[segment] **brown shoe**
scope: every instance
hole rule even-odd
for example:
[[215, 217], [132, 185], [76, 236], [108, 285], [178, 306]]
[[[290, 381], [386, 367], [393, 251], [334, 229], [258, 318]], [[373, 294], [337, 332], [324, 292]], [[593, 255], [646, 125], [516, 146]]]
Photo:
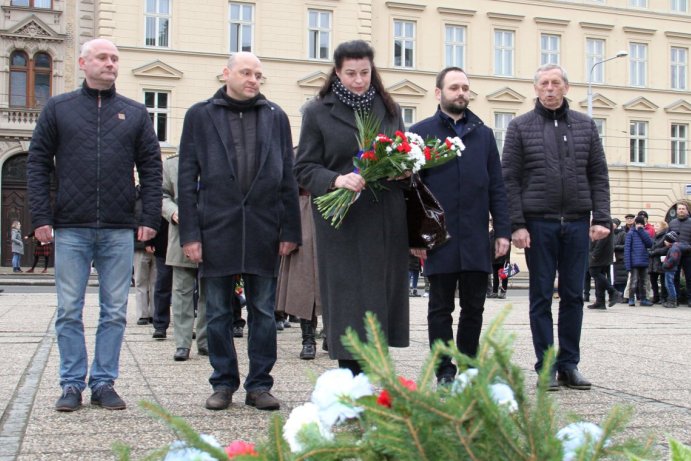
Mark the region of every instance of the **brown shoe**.
[[280, 404], [278, 400], [267, 390], [260, 390], [258, 391], [248, 392], [246, 397], [245, 404], [256, 408], [260, 410], [274, 411], [280, 409]]
[[222, 410], [227, 409], [232, 401], [232, 392], [228, 389], [223, 388], [214, 392], [206, 401], [205, 408], [212, 410]]

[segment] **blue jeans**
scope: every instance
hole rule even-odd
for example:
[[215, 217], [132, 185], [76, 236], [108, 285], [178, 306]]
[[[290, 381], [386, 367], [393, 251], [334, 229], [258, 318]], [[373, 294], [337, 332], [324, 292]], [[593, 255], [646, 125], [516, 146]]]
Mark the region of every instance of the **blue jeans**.
[[525, 250], [526, 260], [529, 270], [529, 282], [530, 322], [534, 348], [537, 360], [534, 368], [539, 372], [542, 368], [544, 355], [548, 348], [554, 345], [553, 317], [551, 308], [555, 276], [558, 270], [559, 315], [558, 330], [559, 347], [555, 366], [557, 370], [569, 370], [577, 368], [580, 358], [580, 341], [583, 313], [583, 282], [588, 263], [589, 241], [589, 221], [586, 219], [568, 222], [541, 220], [527, 220], [527, 229], [530, 234], [531, 247]]
[[16, 253], [12, 253], [12, 263], [13, 269], [20, 269], [20, 264], [22, 256], [22, 254]]
[[675, 280], [676, 270], [671, 271], [664, 272], [664, 279], [668, 294], [668, 301], [676, 301], [677, 295], [675, 284]]
[[[244, 384], [245, 391], [271, 390], [274, 380], [270, 374], [277, 357], [277, 336], [274, 315], [275, 306], [276, 278], [243, 274], [247, 310], [249, 371]], [[233, 321], [233, 305], [230, 298], [234, 295], [235, 278], [231, 275], [221, 277], [207, 277], [202, 280], [206, 295], [207, 335], [210, 362], [214, 370], [209, 380], [214, 390], [227, 389], [234, 393], [239, 387], [240, 381], [237, 356], [232, 335]]]
[[92, 260], [98, 273], [99, 285], [99, 321], [96, 333], [95, 351], [88, 384], [91, 389], [103, 384], [113, 384], [118, 375], [120, 351], [126, 324], [126, 310], [133, 264], [134, 236], [132, 229], [55, 228], [55, 276], [58, 304], [56, 327], [57, 340], [60, 354], [60, 386], [73, 385], [81, 391], [85, 390], [88, 362], [84, 333], [83, 312], [85, 295]]

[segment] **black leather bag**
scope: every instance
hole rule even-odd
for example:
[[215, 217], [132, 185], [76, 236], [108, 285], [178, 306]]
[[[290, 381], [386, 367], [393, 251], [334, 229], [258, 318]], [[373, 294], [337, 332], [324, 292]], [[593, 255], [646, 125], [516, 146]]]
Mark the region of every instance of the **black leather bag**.
[[417, 174], [411, 175], [411, 182], [410, 189], [405, 192], [407, 208], [407, 220], [409, 240], [409, 247], [414, 248], [425, 248], [429, 250], [435, 248], [444, 243], [450, 238], [445, 225], [445, 221], [444, 212], [441, 206], [430, 190], [426, 187]]

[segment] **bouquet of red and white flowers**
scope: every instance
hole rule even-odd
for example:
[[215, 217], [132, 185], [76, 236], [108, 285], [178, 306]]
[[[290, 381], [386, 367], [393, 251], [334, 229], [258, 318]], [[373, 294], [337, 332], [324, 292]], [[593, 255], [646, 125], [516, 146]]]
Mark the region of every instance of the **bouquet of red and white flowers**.
[[[357, 133], [359, 152], [353, 159], [356, 173], [360, 174], [371, 189], [376, 190], [385, 187], [376, 181], [387, 178], [391, 179], [403, 176], [409, 172], [416, 173], [421, 170], [440, 165], [460, 156], [465, 147], [460, 138], [456, 137], [443, 140], [435, 138], [424, 140], [415, 133], [396, 131], [392, 138], [379, 132], [380, 122], [372, 113], [363, 114], [356, 112]], [[320, 213], [336, 228], [340, 227], [350, 207], [360, 195], [348, 189], [337, 189], [314, 199]]]

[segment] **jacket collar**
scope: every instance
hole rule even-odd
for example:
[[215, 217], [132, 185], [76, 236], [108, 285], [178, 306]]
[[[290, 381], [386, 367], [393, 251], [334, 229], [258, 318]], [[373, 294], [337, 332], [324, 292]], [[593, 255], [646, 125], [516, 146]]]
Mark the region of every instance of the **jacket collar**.
[[456, 122], [449, 116], [441, 111], [439, 104], [435, 115], [440, 123], [444, 126], [454, 130], [455, 131], [454, 125], [462, 120], [464, 121], [465, 126], [461, 134], [461, 137], [465, 136], [479, 126], [484, 125], [481, 119], [468, 108], [465, 109], [463, 118]]
[[115, 83], [109, 89], [101, 90], [90, 88], [87, 84], [85, 79], [82, 84], [82, 93], [90, 97], [95, 98], [99, 96], [108, 98], [113, 96], [116, 94]]
[[225, 86], [223, 86], [216, 92], [212, 98], [212, 103], [219, 106], [225, 107], [236, 112], [240, 112], [252, 109], [256, 107], [268, 104], [266, 98], [260, 93], [255, 97], [245, 101], [241, 101], [231, 98], [227, 93]]
[[549, 109], [543, 106], [540, 101], [536, 98], [536, 103], [534, 111], [539, 115], [549, 120], [566, 120], [569, 108], [568, 102], [564, 98], [562, 105], [558, 109], [554, 110]]

